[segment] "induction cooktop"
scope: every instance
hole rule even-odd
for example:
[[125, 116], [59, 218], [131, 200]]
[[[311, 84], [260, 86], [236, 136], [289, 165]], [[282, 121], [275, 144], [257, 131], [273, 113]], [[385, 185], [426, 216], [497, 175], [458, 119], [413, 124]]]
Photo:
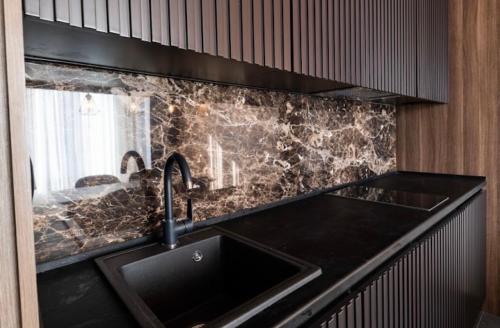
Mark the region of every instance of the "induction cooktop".
[[396, 190], [392, 190], [363, 186], [351, 186], [337, 190], [327, 194], [347, 198], [359, 199], [367, 201], [376, 202], [405, 207], [429, 211], [431, 211], [448, 200], [449, 197], [441, 195], [424, 193], [420, 193]]

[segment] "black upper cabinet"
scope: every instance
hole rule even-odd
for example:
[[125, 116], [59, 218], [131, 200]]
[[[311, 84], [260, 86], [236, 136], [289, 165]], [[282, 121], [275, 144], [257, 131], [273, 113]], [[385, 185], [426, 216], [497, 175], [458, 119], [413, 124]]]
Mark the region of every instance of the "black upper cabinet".
[[419, 98], [446, 103], [448, 100], [448, 0], [418, 0], [417, 37], [417, 97]]
[[[228, 65], [234, 65], [234, 60], [296, 74], [297, 79], [308, 78], [339, 82], [336, 87], [359, 86], [408, 97], [440, 102], [447, 102], [448, 65], [447, 61], [448, 7], [447, 0], [85, 0], [85, 6], [74, 6], [83, 0], [24, 0], [26, 14], [44, 19], [65, 22], [75, 26], [82, 26], [102, 31], [221, 57], [228, 59]], [[103, 18], [108, 14], [107, 25]]]

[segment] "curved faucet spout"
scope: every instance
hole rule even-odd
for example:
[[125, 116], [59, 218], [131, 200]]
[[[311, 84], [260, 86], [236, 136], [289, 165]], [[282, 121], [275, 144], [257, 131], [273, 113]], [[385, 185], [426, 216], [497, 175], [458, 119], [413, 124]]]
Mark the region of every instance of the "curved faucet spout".
[[127, 172], [127, 166], [128, 162], [131, 157], [135, 159], [138, 169], [138, 171], [142, 171], [145, 170], [145, 164], [143, 159], [140, 154], [136, 151], [135, 150], [131, 150], [127, 152], [126, 152], [122, 158], [120, 169], [120, 173], [122, 174], [126, 174]]
[[169, 178], [171, 179], [173, 171], [174, 164], [177, 163], [180, 169], [182, 179], [185, 185], [188, 190], [192, 189], [192, 179], [190, 169], [188, 164], [184, 156], [178, 153], [174, 152], [168, 158], [165, 165], [164, 170], [164, 181]]
[[179, 222], [176, 221], [173, 215], [173, 197], [172, 178], [174, 165], [177, 163], [179, 167], [183, 182], [187, 190], [191, 190], [193, 186], [191, 174], [189, 166], [185, 158], [181, 154], [174, 152], [168, 158], [165, 164], [164, 171], [164, 177], [165, 213], [163, 224], [164, 242], [166, 246], [172, 249], [177, 246], [177, 236], [184, 233], [191, 231], [193, 226], [192, 217], [192, 203], [191, 199], [188, 199], [188, 218]]

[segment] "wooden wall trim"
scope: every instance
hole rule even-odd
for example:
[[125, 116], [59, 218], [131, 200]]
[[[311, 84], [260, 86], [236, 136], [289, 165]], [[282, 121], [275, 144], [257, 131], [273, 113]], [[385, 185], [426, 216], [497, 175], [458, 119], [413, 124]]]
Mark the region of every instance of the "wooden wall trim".
[[449, 0], [448, 12], [449, 22], [448, 47], [449, 76], [441, 79], [449, 79], [449, 103], [445, 105], [420, 104], [397, 107], [397, 169], [458, 174], [482, 175], [487, 177], [487, 271], [486, 276], [487, 292], [485, 309], [500, 316], [500, 161], [500, 67], [500, 59], [498, 52], [500, 45], [500, 1], [496, 0], [473, 1], [463, 0]]
[[31, 199], [29, 173], [29, 160], [26, 141], [24, 102], [24, 93], [25, 83], [22, 16], [22, 1], [1, 0], [0, 5], [0, 113], [0, 152], [2, 160], [0, 162], [0, 215], [1, 219], [0, 224], [1, 255], [0, 260], [0, 306], [1, 310], [0, 321], [0, 327], [39, 327], [37, 298]]

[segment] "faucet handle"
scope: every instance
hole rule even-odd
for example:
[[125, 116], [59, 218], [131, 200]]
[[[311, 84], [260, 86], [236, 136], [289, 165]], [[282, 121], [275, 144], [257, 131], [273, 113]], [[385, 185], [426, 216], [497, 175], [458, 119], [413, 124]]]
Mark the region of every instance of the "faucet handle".
[[193, 199], [189, 198], [187, 200], [187, 216], [188, 220], [192, 221], [193, 219], [193, 213], [192, 200]]

